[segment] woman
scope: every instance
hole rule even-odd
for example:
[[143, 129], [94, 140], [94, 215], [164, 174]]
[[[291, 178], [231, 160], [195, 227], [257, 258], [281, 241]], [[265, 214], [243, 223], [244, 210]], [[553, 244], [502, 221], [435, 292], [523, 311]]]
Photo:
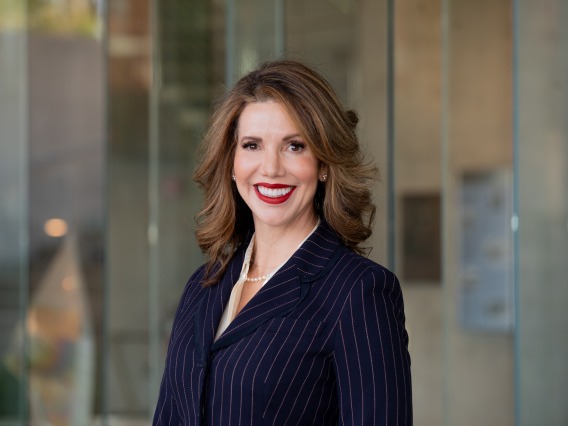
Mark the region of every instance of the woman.
[[175, 317], [154, 425], [223, 425], [408, 425], [412, 423], [410, 364], [401, 290], [395, 275], [361, 255], [360, 244], [370, 236], [374, 210], [369, 192], [377, 170], [363, 161], [355, 131], [357, 115], [342, 108], [331, 86], [315, 70], [293, 61], [269, 62], [242, 78], [216, 109], [202, 144], [201, 161], [194, 177], [204, 190], [204, 206], [198, 215], [197, 239], [208, 261], [190, 277]]

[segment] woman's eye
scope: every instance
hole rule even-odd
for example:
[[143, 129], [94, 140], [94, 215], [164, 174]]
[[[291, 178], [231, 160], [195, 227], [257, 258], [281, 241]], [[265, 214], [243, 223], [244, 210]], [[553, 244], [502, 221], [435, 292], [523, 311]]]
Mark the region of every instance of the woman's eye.
[[294, 152], [301, 152], [305, 148], [305, 144], [300, 142], [293, 142], [289, 144], [289, 149]]
[[246, 142], [242, 144], [242, 148], [246, 150], [254, 150], [258, 149], [258, 144], [254, 142]]

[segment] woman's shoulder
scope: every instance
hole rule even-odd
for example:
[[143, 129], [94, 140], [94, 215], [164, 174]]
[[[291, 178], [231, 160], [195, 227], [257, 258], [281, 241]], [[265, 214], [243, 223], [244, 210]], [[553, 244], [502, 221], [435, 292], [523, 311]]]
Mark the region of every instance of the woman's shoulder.
[[181, 299], [183, 305], [190, 303], [194, 299], [200, 295], [204, 288], [202, 284], [203, 282], [206, 270], [206, 264], [203, 264], [195, 270], [187, 281], [184, 288]]
[[192, 274], [188, 280], [187, 284], [189, 285], [190, 284], [201, 283], [203, 279], [205, 272], [206, 265], [205, 263], [201, 265], [192, 273]]
[[365, 281], [381, 279], [386, 282], [392, 282], [398, 284], [398, 280], [395, 274], [386, 267], [363, 255], [345, 245], [338, 234], [323, 220], [317, 231], [321, 246], [315, 247], [324, 250], [334, 250], [335, 252], [332, 258], [336, 261], [331, 263], [339, 263], [342, 267], [338, 269], [343, 271], [351, 276], [356, 276]]
[[362, 283], [380, 283], [390, 287], [394, 286], [398, 287], [399, 283], [396, 274], [386, 267], [365, 256], [358, 253], [344, 246], [345, 254], [342, 261], [350, 264], [349, 270], [356, 273], [359, 278], [358, 281]]

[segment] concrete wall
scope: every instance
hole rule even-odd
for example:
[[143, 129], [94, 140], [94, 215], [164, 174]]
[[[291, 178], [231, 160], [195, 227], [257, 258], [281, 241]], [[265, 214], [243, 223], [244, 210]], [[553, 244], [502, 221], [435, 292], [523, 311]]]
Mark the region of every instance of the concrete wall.
[[[411, 345], [415, 416], [417, 424], [431, 425], [446, 424], [472, 425], [485, 424], [513, 425], [513, 345], [512, 334], [467, 333], [460, 325], [459, 298], [460, 281], [459, 258], [459, 183], [463, 172], [512, 168], [512, 15], [510, 2], [485, 0], [473, 2], [449, 1], [446, 5], [430, 0], [406, 0], [396, 4], [396, 189], [399, 197], [405, 194], [441, 193], [443, 216], [443, 283], [403, 281]], [[442, 23], [446, 15], [449, 23], [448, 34], [442, 33]], [[443, 70], [443, 54], [448, 55], [447, 69]], [[400, 233], [397, 258], [402, 258]], [[443, 51], [444, 37], [447, 37], [448, 52]], [[448, 128], [442, 128], [443, 113], [447, 120]], [[444, 104], [443, 89], [449, 95]]]

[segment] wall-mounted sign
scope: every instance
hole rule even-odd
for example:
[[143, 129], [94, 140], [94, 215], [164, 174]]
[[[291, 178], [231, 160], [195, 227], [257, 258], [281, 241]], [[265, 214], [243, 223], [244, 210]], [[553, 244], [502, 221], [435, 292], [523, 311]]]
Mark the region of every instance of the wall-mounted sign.
[[512, 178], [510, 170], [495, 170], [464, 174], [461, 179], [458, 210], [460, 231], [458, 234], [460, 251], [459, 292], [460, 319], [463, 327], [473, 331], [507, 332], [512, 330], [514, 318], [513, 295], [513, 247], [511, 226], [512, 208]]

